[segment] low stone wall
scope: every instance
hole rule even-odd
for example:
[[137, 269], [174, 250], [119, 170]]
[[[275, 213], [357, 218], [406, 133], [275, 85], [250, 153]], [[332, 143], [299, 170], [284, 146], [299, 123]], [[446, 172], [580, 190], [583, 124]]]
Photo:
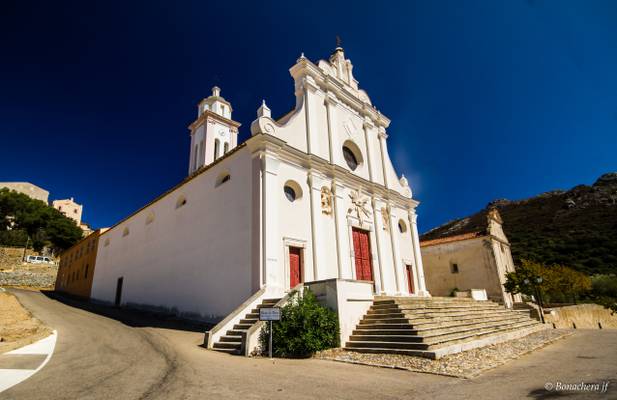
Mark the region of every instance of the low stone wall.
[[617, 313], [611, 315], [611, 311], [600, 305], [594, 304], [581, 304], [550, 309], [550, 313], [545, 313], [545, 321], [549, 324], [554, 324], [555, 328], [599, 329], [612, 328], [617, 328]]

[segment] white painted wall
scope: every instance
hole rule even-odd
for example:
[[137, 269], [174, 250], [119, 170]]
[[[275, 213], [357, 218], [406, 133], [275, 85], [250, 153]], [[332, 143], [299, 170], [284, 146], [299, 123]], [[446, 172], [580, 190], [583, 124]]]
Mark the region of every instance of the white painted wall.
[[[158, 306], [203, 318], [215, 320], [225, 316], [254, 292], [255, 281], [260, 278], [251, 271], [251, 242], [254, 231], [252, 225], [251, 179], [251, 161], [249, 152], [244, 148], [194, 178], [177, 189], [170, 192], [103, 234], [100, 239], [92, 290], [92, 298], [108, 302], [114, 302], [117, 278], [124, 277], [122, 304]], [[224, 173], [230, 173], [231, 180], [216, 187], [216, 180]], [[176, 204], [181, 196], [185, 196], [187, 204], [177, 209]], [[153, 215], [155, 220], [146, 225], [146, 220]]]

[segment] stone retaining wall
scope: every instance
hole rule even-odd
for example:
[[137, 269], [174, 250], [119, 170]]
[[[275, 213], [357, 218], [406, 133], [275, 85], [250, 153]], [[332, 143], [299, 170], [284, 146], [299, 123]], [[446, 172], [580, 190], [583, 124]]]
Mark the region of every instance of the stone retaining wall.
[[546, 312], [545, 317], [545, 323], [554, 324], [556, 328], [598, 329], [612, 328], [617, 328], [617, 313], [611, 315], [611, 311], [600, 305], [594, 304], [582, 304], [577, 305], [554, 308], [550, 310], [550, 314]]

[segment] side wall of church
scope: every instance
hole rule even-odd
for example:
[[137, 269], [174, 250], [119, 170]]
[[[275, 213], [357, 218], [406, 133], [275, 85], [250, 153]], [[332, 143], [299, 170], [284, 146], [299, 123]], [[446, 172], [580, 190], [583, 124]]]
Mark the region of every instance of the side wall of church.
[[[190, 316], [215, 320], [225, 316], [249, 297], [259, 286], [259, 277], [251, 267], [251, 242], [258, 229], [252, 231], [254, 225], [252, 198], [251, 156], [245, 147], [233, 155], [222, 160], [188, 182], [171, 191], [112, 228], [100, 237], [92, 294], [93, 299], [114, 303], [118, 278], [123, 278], [121, 303], [177, 311]], [[221, 178], [228, 173], [230, 178], [221, 184]]]

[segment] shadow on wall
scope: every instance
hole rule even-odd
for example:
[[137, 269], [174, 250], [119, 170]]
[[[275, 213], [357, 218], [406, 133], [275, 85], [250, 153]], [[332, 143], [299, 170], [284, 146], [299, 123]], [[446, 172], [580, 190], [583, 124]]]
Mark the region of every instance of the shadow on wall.
[[135, 327], [149, 327], [170, 329], [197, 332], [205, 332], [205, 330], [210, 329], [214, 324], [190, 320], [181, 318], [175, 315], [161, 312], [138, 310], [124, 307], [120, 308], [93, 302], [85, 300], [50, 290], [51, 291], [41, 291], [44, 295], [69, 306], [100, 315], [116, 320], [128, 326]]

